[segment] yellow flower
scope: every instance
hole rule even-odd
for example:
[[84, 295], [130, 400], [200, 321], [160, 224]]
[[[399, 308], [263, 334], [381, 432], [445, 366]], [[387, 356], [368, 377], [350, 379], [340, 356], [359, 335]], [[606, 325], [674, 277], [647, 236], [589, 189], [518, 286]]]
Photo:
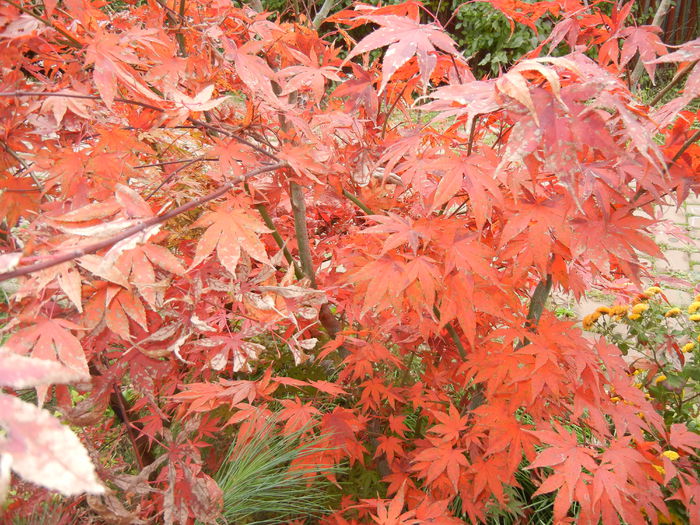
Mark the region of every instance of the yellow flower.
[[600, 313], [596, 312], [593, 313], [588, 315], [583, 318], [582, 323], [583, 328], [586, 330], [590, 329], [595, 322], [597, 321], [600, 316]]
[[645, 393], [645, 397], [647, 400], [651, 400], [652, 398], [652, 397], [649, 393]]
[[688, 313], [693, 314], [700, 309], [700, 303], [699, 301], [695, 301], [689, 305], [688, 309]]
[[645, 303], [640, 303], [633, 306], [632, 311], [633, 314], [640, 314], [645, 311], [649, 309], [649, 305]]
[[640, 314], [636, 313], [632, 313], [628, 315], [628, 318], [632, 320], [636, 320], [640, 318], [641, 316]]
[[665, 469], [661, 466], [657, 465], [653, 465], [653, 466], [657, 471], [663, 475], [665, 474]]
[[618, 403], [621, 399], [620, 397], [615, 396], [610, 398], [610, 401], [614, 403]]
[[640, 389], [642, 388], [643, 384], [639, 382], [635, 382], [633, 385], [633, 387]]
[[689, 320], [694, 321], [700, 321], [700, 314], [696, 314], [689, 316]]
[[682, 351], [684, 352], [688, 352], [692, 351], [695, 346], [695, 343], [693, 342], [689, 342], [682, 347]]
[[695, 294], [694, 301], [695, 302], [700, 302], [700, 294], [696, 295]]
[[611, 314], [611, 310], [610, 308], [605, 306], [601, 306], [596, 309], [596, 312], [602, 315], [607, 315]]
[[680, 456], [676, 451], [671, 450], [667, 450], [663, 452], [662, 451], [662, 455], [666, 457], [672, 461], [674, 461], [678, 460]]
[[633, 373], [634, 376], [640, 375], [643, 372], [639, 369], [636, 369]]
[[654, 295], [659, 293], [662, 291], [660, 287], [655, 286], [651, 286], [644, 291], [644, 294], [650, 295]]
[[617, 319], [621, 319], [627, 312], [629, 307], [626, 305], [615, 305], [611, 307], [611, 314], [609, 315], [616, 317]]
[[663, 374], [661, 374], [654, 379], [654, 383], [658, 385], [660, 383], [666, 380], [667, 380], [667, 376]]
[[681, 313], [681, 309], [677, 307], [675, 307], [670, 309], [663, 315], [666, 317], [673, 317], [678, 315]]

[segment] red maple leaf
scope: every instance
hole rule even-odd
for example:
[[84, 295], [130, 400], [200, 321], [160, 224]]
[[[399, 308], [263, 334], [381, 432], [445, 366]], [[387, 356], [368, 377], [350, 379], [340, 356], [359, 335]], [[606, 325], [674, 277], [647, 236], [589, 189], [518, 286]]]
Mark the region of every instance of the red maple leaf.
[[437, 446], [421, 450], [413, 459], [414, 465], [413, 470], [417, 471], [419, 476], [425, 479], [426, 484], [429, 484], [436, 480], [441, 474], [445, 473], [455, 489], [457, 489], [461, 467], [466, 467], [470, 464], [464, 454], [464, 449], [454, 448], [450, 443], [443, 443]]
[[206, 231], [198, 242], [192, 267], [197, 266], [215, 249], [219, 260], [223, 267], [235, 275], [236, 268], [242, 251], [244, 251], [254, 259], [260, 262], [269, 263], [265, 247], [259, 238], [257, 234], [271, 232], [261, 221], [242, 208], [230, 206], [224, 203], [217, 206], [211, 211], [204, 214], [194, 223], [192, 227], [207, 227]]
[[358, 43], [347, 57], [346, 62], [358, 55], [380, 47], [389, 46], [384, 56], [382, 70], [382, 80], [379, 91], [383, 92], [394, 73], [414, 56], [418, 58], [419, 70], [425, 87], [437, 63], [437, 59], [433, 54], [438, 49], [454, 55], [459, 54], [452, 39], [441, 29], [434, 25], [423, 25], [407, 17], [392, 15], [370, 15], [361, 18], [379, 24], [380, 28], [364, 38]]

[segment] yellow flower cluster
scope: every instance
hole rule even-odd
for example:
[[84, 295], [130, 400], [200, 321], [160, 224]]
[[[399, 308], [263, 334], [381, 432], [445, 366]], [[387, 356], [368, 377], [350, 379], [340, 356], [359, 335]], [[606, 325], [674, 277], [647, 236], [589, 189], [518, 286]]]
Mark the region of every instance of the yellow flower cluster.
[[633, 314], [640, 314], [645, 311], [649, 309], [649, 305], [645, 303], [640, 303], [633, 306], [632, 311]]
[[582, 321], [583, 328], [586, 330], [590, 329], [592, 326], [601, 316], [606, 315], [618, 320], [622, 318], [628, 312], [629, 308], [627, 305], [616, 305], [611, 307], [601, 306], [597, 308], [594, 312], [584, 317]]
[[584, 317], [582, 321], [582, 325], [584, 330], [589, 330], [593, 325], [600, 317], [601, 313], [595, 312], [593, 313], [588, 315]]
[[619, 319], [626, 314], [628, 310], [628, 306], [626, 305], [616, 305], [611, 308], [611, 315], [614, 316]]
[[670, 309], [663, 315], [668, 318], [670, 317], [674, 317], [681, 314], [681, 309], [677, 307], [674, 307]]
[[641, 302], [634, 305], [631, 310], [628, 316], [629, 319], [634, 320], [639, 319], [642, 313], [649, 309], [649, 305], [646, 303], [641, 303]]
[[[611, 307], [603, 306], [599, 307], [591, 314], [585, 316], [582, 323], [585, 330], [589, 330], [601, 316], [607, 315], [614, 320], [620, 320], [625, 316], [631, 320], [637, 320], [641, 318], [644, 312], [650, 309], [649, 300], [654, 296], [662, 293], [662, 289], [658, 286], [650, 286], [641, 293], [636, 295], [629, 305], [616, 305]], [[697, 294], [687, 309], [688, 314], [688, 320], [696, 322], [700, 322], [700, 294]], [[664, 314], [665, 319], [678, 316], [682, 314], [681, 308], [675, 307], [670, 307]]]

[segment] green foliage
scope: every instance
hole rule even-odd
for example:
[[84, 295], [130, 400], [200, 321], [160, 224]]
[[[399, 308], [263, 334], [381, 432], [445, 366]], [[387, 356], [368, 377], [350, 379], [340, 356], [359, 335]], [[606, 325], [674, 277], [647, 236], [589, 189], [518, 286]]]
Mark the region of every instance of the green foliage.
[[[331, 483], [324, 476], [339, 473], [339, 467], [321, 467], [311, 464], [305, 465], [304, 460], [322, 450], [322, 439], [304, 436], [305, 429], [286, 435], [279, 434], [271, 425], [246, 441], [232, 444], [228, 454], [215, 478], [223, 492], [224, 505], [223, 512], [224, 522], [234, 524], [282, 523], [294, 518], [317, 516], [329, 511], [332, 501]], [[290, 469], [294, 461], [303, 463]]]
[[[506, 16], [487, 3], [479, 2], [462, 6], [459, 10], [453, 27], [447, 28], [459, 45], [464, 55], [471, 58], [470, 63], [477, 78], [486, 75], [495, 75], [526, 53], [532, 50], [539, 42], [538, 36], [530, 29], [522, 25], [516, 25], [512, 34], [510, 24]], [[541, 21], [537, 25], [546, 35], [551, 24], [546, 21]], [[453, 0], [452, 9], [457, 8], [462, 2]]]

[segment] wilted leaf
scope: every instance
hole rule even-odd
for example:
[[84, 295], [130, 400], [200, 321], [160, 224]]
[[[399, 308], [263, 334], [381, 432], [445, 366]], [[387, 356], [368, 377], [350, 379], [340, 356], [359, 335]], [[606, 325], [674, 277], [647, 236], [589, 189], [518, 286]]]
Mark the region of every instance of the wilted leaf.
[[0, 439], [0, 455], [11, 457], [10, 468], [24, 479], [69, 496], [77, 495], [86, 492], [100, 495], [105, 489], [98, 479], [88, 454], [78, 438], [68, 427], [63, 425], [47, 411], [8, 395], [0, 394], [0, 425], [6, 433]]

